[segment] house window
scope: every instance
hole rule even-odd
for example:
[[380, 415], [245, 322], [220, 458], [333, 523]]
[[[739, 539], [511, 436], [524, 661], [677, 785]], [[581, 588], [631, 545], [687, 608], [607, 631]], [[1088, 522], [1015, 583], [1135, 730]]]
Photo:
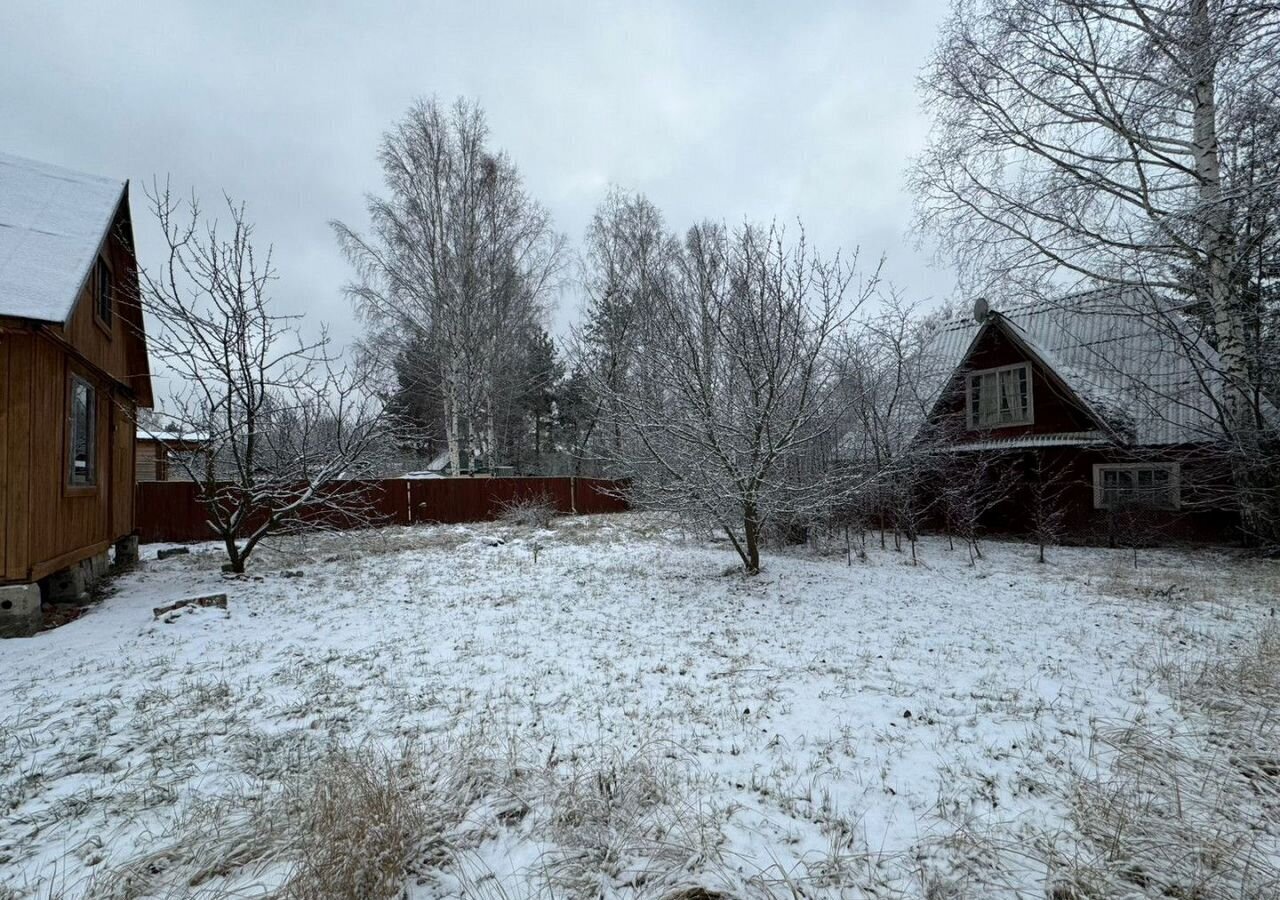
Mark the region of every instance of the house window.
[[1032, 423], [1032, 390], [1030, 365], [1026, 362], [1015, 365], [975, 372], [968, 376], [967, 387], [968, 425], [970, 429], [991, 428]]
[[96, 484], [96, 448], [97, 400], [95, 388], [82, 378], [73, 375], [71, 379], [69, 405], [69, 484], [73, 486], [91, 486]]
[[95, 309], [98, 319], [105, 325], [109, 327], [112, 321], [114, 293], [114, 288], [112, 272], [105, 259], [99, 258], [95, 267], [94, 276], [94, 287]]
[[1134, 507], [1174, 509], [1180, 505], [1180, 473], [1177, 463], [1140, 463], [1136, 464], [1102, 464], [1094, 466], [1094, 506], [1100, 509], [1112, 509], [1124, 507]]

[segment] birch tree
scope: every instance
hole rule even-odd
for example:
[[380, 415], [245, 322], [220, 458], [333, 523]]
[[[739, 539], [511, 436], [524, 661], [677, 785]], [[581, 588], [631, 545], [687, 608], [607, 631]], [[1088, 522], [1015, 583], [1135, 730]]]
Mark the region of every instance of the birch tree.
[[367, 488], [358, 479], [368, 474], [385, 433], [382, 406], [368, 388], [367, 370], [339, 365], [325, 333], [309, 341], [301, 333], [299, 317], [277, 314], [270, 303], [270, 287], [276, 276], [269, 251], [258, 253], [244, 207], [227, 199], [225, 222], [204, 215], [195, 199], [184, 205], [173, 198], [167, 187], [148, 194], [167, 251], [161, 264], [140, 274], [140, 304], [149, 317], [148, 349], [173, 383], [164, 430], [200, 438], [201, 452], [171, 454], [172, 460], [198, 488], [211, 534], [224, 542], [230, 572], [240, 573], [261, 541], [278, 532], [373, 519]]
[[1134, 287], [1185, 298], [1187, 311], [1204, 310], [1218, 356], [1223, 392], [1221, 431], [1229, 450], [1246, 528], [1275, 540], [1280, 522], [1267, 508], [1274, 490], [1258, 463], [1272, 445], [1259, 380], [1263, 310], [1260, 260], [1275, 258], [1280, 161], [1273, 135], [1280, 84], [1280, 6], [1261, 0], [958, 0], [920, 84], [935, 125], [926, 149], [911, 171], [920, 229], [935, 236], [956, 260], [967, 286], [976, 293], [1011, 287], [1022, 295], [1052, 294], [1074, 280]]
[[539, 326], [563, 257], [564, 239], [553, 231], [549, 214], [526, 193], [519, 173], [505, 153], [491, 149], [486, 119], [480, 107], [461, 98], [447, 110], [432, 98], [414, 104], [403, 119], [384, 135], [379, 154], [387, 194], [368, 197], [370, 232], [366, 235], [340, 222], [332, 223], [340, 244], [358, 273], [349, 290], [360, 313], [382, 334], [431, 350], [400, 358], [432, 359], [438, 371], [414, 374], [416, 381], [438, 385], [451, 468], [455, 474], [481, 461], [493, 466], [497, 461], [501, 376], [518, 344], [510, 335]]

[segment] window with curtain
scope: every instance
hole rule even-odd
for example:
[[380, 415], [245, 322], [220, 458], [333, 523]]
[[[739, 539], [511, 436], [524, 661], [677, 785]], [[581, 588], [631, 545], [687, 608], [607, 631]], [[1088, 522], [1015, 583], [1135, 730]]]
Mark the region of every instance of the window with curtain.
[[1029, 423], [1032, 418], [1031, 376], [1029, 363], [971, 373], [968, 380], [968, 420], [970, 428], [988, 428]]

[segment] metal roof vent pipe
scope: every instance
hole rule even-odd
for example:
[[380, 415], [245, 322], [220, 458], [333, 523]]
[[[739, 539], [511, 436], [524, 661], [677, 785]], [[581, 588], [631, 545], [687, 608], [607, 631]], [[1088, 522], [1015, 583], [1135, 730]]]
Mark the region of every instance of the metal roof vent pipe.
[[974, 320], [978, 323], [984, 322], [988, 317], [991, 312], [989, 301], [984, 297], [979, 297], [974, 301], [973, 312]]

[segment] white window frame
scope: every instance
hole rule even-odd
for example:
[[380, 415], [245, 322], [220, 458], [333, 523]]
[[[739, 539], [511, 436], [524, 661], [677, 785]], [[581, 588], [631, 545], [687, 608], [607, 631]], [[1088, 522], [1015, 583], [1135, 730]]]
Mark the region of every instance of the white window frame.
[[1092, 465], [1094, 509], [1111, 509], [1104, 495], [1103, 473], [1109, 471], [1163, 470], [1169, 473], [1169, 489], [1171, 496], [1170, 507], [1158, 506], [1154, 508], [1171, 508], [1176, 510], [1181, 508], [1181, 483], [1179, 462], [1139, 462], [1135, 463], [1104, 463]]
[[[1034, 424], [1035, 416], [1033, 369], [1029, 360], [1005, 366], [969, 371], [965, 373], [965, 404], [967, 427], [970, 431], [988, 431], [1008, 427], [1014, 427]], [[975, 414], [973, 404], [973, 379], [988, 375], [996, 375], [999, 384], [998, 374], [1022, 369], [1026, 371], [1027, 397], [1026, 417], [1016, 420], [983, 425]]]

